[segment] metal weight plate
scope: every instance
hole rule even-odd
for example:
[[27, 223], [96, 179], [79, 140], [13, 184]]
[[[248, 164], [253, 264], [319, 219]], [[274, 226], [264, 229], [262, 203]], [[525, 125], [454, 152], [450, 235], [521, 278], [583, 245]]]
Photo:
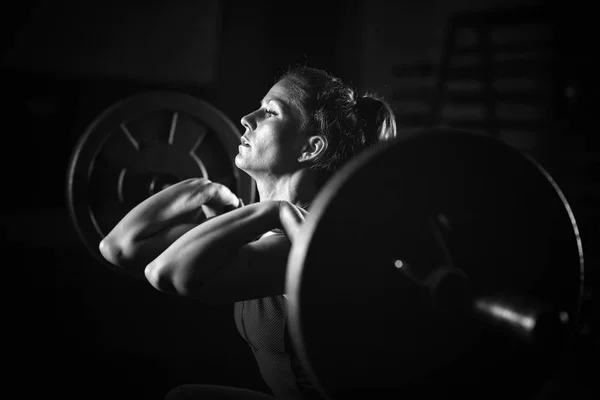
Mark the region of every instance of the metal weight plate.
[[[459, 314], [450, 314], [435, 306], [430, 293], [418, 284], [437, 266], [449, 261], [467, 275], [470, 288], [480, 295], [497, 294], [525, 296], [559, 310], [573, 329], [578, 317], [583, 285], [583, 253], [575, 219], [564, 196], [552, 178], [533, 160], [507, 145], [488, 136], [448, 129], [434, 129], [368, 149], [339, 171], [321, 191], [311, 206], [300, 239], [293, 244], [288, 264], [287, 291], [290, 300], [289, 326], [293, 342], [314, 383], [333, 399], [366, 398], [445, 398], [452, 395], [494, 396], [522, 394], [534, 391], [545, 377], [544, 363], [560, 358], [560, 348], [553, 354], [543, 353], [488, 325], [481, 325]], [[435, 232], [443, 236], [441, 243]]]
[[[71, 219], [79, 236], [92, 255], [100, 262], [113, 270], [130, 275], [127, 271], [116, 268], [102, 257], [98, 249], [98, 244], [126, 213], [146, 198], [171, 184], [193, 177], [204, 177], [227, 186], [247, 204], [254, 202], [255, 188], [254, 181], [235, 167], [234, 161], [241, 134], [233, 123], [220, 111], [208, 103], [186, 93], [166, 91], [140, 93], [124, 99], [110, 106], [89, 124], [73, 151], [68, 165], [67, 182], [67, 200]], [[131, 273], [134, 277], [143, 279], [142, 274]]]

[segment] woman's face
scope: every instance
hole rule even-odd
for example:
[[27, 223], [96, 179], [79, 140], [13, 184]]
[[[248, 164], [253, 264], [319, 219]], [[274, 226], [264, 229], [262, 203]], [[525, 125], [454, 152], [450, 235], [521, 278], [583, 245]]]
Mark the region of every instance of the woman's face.
[[302, 121], [300, 110], [292, 103], [287, 81], [280, 81], [272, 87], [262, 100], [259, 108], [241, 119], [241, 123], [245, 129], [235, 160], [236, 166], [254, 177], [266, 174], [277, 177], [297, 170], [299, 166], [298, 158], [302, 147], [301, 136], [299, 130]]

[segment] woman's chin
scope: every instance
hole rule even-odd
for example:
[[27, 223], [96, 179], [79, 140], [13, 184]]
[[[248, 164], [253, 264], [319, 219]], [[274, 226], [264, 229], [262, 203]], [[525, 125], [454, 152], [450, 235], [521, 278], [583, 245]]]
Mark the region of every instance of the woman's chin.
[[236, 167], [245, 172], [247, 172], [247, 168], [248, 166], [246, 160], [244, 160], [244, 157], [238, 153], [235, 157], [234, 159], [234, 163], [236, 166]]
[[235, 156], [234, 161], [234, 163], [237, 167], [241, 169], [243, 164], [243, 160], [241, 155], [239, 153]]

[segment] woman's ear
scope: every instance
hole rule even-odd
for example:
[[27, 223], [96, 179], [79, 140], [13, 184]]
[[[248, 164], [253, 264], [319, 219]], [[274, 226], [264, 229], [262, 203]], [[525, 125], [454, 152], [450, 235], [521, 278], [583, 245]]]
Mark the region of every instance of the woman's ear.
[[328, 144], [326, 138], [320, 135], [317, 135], [309, 137], [304, 146], [298, 159], [299, 162], [313, 161], [323, 154], [327, 148]]

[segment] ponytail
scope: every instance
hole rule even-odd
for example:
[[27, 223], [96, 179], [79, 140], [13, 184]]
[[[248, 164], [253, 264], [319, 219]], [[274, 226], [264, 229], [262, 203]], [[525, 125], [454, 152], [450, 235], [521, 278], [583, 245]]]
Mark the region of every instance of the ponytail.
[[370, 145], [396, 137], [396, 126], [394, 113], [389, 104], [380, 97], [374, 94], [367, 94], [358, 98], [356, 102], [356, 111], [358, 118], [362, 123], [361, 129], [364, 136], [366, 145]]

